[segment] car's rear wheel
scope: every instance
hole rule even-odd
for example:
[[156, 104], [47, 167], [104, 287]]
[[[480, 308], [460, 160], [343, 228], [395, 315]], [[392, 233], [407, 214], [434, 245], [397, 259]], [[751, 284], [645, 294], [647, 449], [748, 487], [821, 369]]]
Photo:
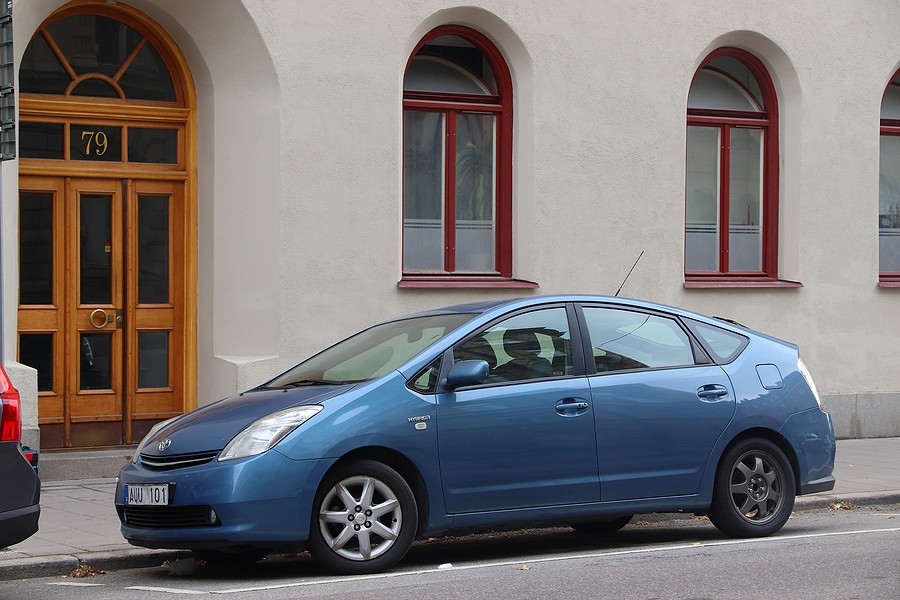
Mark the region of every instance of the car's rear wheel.
[[591, 521], [578, 523], [573, 523], [571, 526], [576, 532], [591, 535], [610, 535], [624, 528], [632, 519], [634, 515], [625, 515], [608, 519]]
[[316, 495], [308, 545], [311, 553], [326, 569], [343, 574], [362, 574], [378, 572], [393, 566], [405, 555], [412, 543], [417, 529], [418, 514], [415, 496], [401, 475], [385, 464], [371, 460], [361, 460], [338, 467], [324, 479]]
[[249, 566], [261, 560], [270, 554], [271, 550], [264, 548], [249, 548], [237, 550], [193, 550], [195, 557], [217, 567], [232, 567]]
[[795, 497], [795, 480], [789, 461], [778, 446], [765, 439], [754, 438], [741, 441], [726, 452], [718, 467], [709, 518], [722, 533], [736, 537], [761, 537], [770, 535], [781, 529], [791, 515]]

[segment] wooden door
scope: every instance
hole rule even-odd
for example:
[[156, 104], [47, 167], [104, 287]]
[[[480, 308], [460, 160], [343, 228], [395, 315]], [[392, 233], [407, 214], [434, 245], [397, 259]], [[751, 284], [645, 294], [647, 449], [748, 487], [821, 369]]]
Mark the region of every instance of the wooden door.
[[39, 415], [43, 448], [112, 446], [137, 442], [154, 422], [184, 411], [183, 369], [184, 355], [184, 254], [173, 251], [184, 241], [184, 185], [176, 181], [139, 181], [127, 179], [23, 176], [20, 180], [20, 267], [19, 360], [38, 369]]

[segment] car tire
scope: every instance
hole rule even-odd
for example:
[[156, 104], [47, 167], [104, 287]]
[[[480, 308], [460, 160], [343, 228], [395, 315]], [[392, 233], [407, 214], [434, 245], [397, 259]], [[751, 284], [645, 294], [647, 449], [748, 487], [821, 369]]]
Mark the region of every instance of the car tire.
[[410, 487], [401, 475], [385, 464], [372, 460], [360, 460], [340, 466], [328, 474], [321, 484], [315, 497], [308, 544], [309, 551], [318, 562], [329, 571], [341, 574], [366, 574], [380, 572], [392, 566], [402, 559], [411, 545], [417, 531], [418, 513], [416, 499]]
[[248, 549], [231, 551], [227, 550], [193, 550], [193, 554], [197, 559], [202, 560], [215, 567], [230, 568], [248, 566], [256, 563], [270, 554], [271, 550], [264, 548], [252, 548]]
[[634, 515], [625, 515], [603, 520], [590, 521], [572, 524], [571, 527], [578, 533], [592, 535], [610, 535], [624, 528], [632, 519]]
[[793, 509], [795, 497], [795, 483], [793, 471], [786, 456], [776, 444], [762, 438], [751, 438], [737, 443], [724, 454], [717, 470], [712, 502], [708, 516], [714, 525], [725, 534], [734, 537], [764, 537], [779, 531], [789, 518]]

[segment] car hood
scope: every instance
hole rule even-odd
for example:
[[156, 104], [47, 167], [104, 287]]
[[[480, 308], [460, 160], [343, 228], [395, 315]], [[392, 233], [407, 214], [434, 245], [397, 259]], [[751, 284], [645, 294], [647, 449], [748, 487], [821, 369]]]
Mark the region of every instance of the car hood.
[[[238, 433], [255, 421], [277, 411], [296, 406], [316, 404], [343, 393], [352, 388], [353, 384], [343, 385], [318, 385], [276, 390], [254, 390], [230, 397], [187, 413], [162, 428], [146, 441], [140, 454], [150, 456], [168, 456], [219, 451]], [[171, 442], [165, 445], [164, 450], [160, 451], [160, 443], [167, 439]]]

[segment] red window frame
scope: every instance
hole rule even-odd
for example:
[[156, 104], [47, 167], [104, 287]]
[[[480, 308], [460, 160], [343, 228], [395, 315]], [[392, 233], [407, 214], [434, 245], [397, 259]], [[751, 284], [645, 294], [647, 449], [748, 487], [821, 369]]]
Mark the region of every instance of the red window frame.
[[[695, 73], [694, 78], [715, 59], [729, 57], [736, 59], [747, 67], [759, 84], [763, 108], [762, 112], [691, 108], [687, 109], [687, 126], [701, 126], [718, 128], [720, 132], [720, 173], [730, 174], [730, 154], [729, 141], [732, 128], [747, 128], [763, 131], [762, 192], [762, 258], [760, 271], [729, 271], [729, 228], [726, 223], [720, 227], [718, 244], [719, 266], [718, 271], [688, 271], [685, 263], [685, 287], [730, 287], [734, 286], [761, 287], [767, 286], [778, 287], [786, 286], [795, 287], [800, 284], [778, 280], [778, 219], [779, 163], [778, 144], [779, 138], [777, 97], [772, 79], [762, 62], [750, 53], [737, 48], [726, 47], [718, 49], [707, 56]], [[723, 175], [720, 179], [719, 198], [719, 210], [721, 215], [729, 215], [729, 192], [730, 178]]]
[[[537, 285], [512, 279], [512, 167], [513, 91], [511, 75], [502, 54], [486, 36], [470, 28], [458, 25], [446, 25], [435, 28], [420, 41], [410, 56], [406, 70], [425, 45], [441, 36], [458, 36], [471, 43], [482, 52], [493, 72], [497, 88], [495, 95], [484, 95], [415, 91], [403, 91], [403, 111], [442, 112], [445, 116], [444, 184], [445, 206], [443, 269], [434, 271], [407, 270], [404, 265], [400, 287], [531, 287]], [[495, 220], [495, 244], [494, 271], [481, 273], [456, 272], [455, 171], [455, 152], [450, 150], [455, 147], [456, 116], [465, 113], [489, 114], [496, 116], [495, 155], [494, 171], [496, 195]]]

